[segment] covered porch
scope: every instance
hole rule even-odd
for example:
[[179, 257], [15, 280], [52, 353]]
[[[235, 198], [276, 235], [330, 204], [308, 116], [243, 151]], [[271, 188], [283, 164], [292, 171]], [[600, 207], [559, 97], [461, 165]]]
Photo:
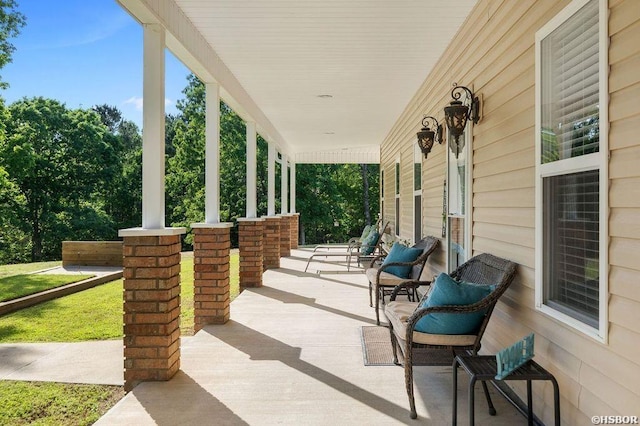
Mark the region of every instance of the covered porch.
[[[410, 420], [403, 371], [401, 366], [364, 366], [361, 339], [361, 327], [375, 325], [375, 313], [368, 303], [368, 283], [361, 269], [347, 274], [345, 266], [318, 263], [306, 273], [302, 272], [312, 249], [293, 249], [290, 257], [282, 258], [280, 268], [267, 270], [263, 275], [263, 287], [247, 289], [231, 303], [231, 320], [223, 325], [207, 325], [194, 336], [182, 342], [180, 371], [168, 382], [141, 382], [99, 421], [97, 425], [146, 424], [173, 425], [178, 424], [259, 425], [282, 424], [324, 425], [329, 424], [415, 424], [416, 420]], [[418, 422], [437, 425], [451, 423], [452, 367], [424, 367], [414, 369]], [[526, 419], [491, 388], [498, 415], [489, 418], [480, 385], [476, 385], [476, 424], [508, 425], [526, 424]], [[467, 424], [467, 377], [460, 373], [458, 419], [461, 424]]]

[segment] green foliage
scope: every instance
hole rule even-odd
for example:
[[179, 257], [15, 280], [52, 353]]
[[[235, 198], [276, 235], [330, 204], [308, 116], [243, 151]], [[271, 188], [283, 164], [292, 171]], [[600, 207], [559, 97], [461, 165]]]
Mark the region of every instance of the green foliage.
[[17, 275], [0, 278], [0, 302], [28, 295], [80, 281], [91, 277], [94, 275], [71, 275], [67, 274], [63, 275], [45, 274], [30, 274], [26, 275]]
[[[301, 215], [302, 225], [307, 242], [343, 241], [353, 234], [359, 234], [366, 223], [377, 217], [378, 207], [378, 165], [310, 165], [302, 164], [296, 166], [297, 193], [296, 206]], [[169, 152], [175, 152], [167, 160], [167, 200], [168, 222], [175, 226], [186, 226], [204, 220], [205, 185], [205, 86], [192, 74], [184, 91], [185, 99], [178, 102], [179, 115], [171, 118], [166, 135], [174, 135]], [[246, 215], [246, 131], [244, 121], [225, 104], [220, 105], [220, 215], [222, 221], [232, 221]], [[258, 216], [267, 214], [267, 159], [268, 144], [258, 136], [257, 153], [257, 184]], [[276, 164], [276, 210], [279, 211], [281, 167]], [[188, 235], [186, 241], [189, 245], [192, 240]], [[369, 185], [365, 185], [364, 175]]]
[[[17, 8], [17, 3], [13, 0], [0, 0], [0, 69], [12, 61], [12, 55], [16, 48], [9, 42], [9, 38], [14, 38], [19, 34], [20, 30], [26, 23], [25, 16], [16, 10]], [[9, 85], [5, 82], [0, 81], [0, 89], [5, 88]]]
[[15, 183], [11, 181], [8, 174], [4, 168], [0, 165], [0, 264], [16, 263], [28, 258], [30, 254], [30, 238], [26, 231], [20, 212], [24, 210], [26, 201], [25, 197], [20, 193], [19, 189]]
[[0, 412], [0, 425], [90, 425], [97, 421], [108, 409], [124, 396], [123, 387], [113, 386], [74, 384], [21, 382], [13, 381], [0, 381], [0, 393], [3, 403]]
[[[304, 238], [303, 243], [312, 244], [324, 242], [340, 242], [347, 241], [351, 236], [360, 235], [365, 225], [376, 220], [379, 208], [378, 195], [379, 165], [369, 165], [365, 166], [352, 164], [301, 164], [296, 166], [297, 180], [297, 187], [305, 189], [298, 192], [296, 204], [300, 215], [300, 225]], [[369, 221], [367, 221], [367, 212], [365, 208], [365, 200], [369, 200]], [[369, 183], [365, 186], [364, 175]], [[364, 191], [368, 185], [368, 191]]]
[[[205, 85], [196, 77], [190, 74], [187, 87], [183, 91], [186, 99], [178, 101], [177, 106], [180, 114], [167, 121], [167, 136], [174, 135], [167, 152], [176, 152], [168, 158], [166, 182], [167, 194], [167, 222], [175, 226], [184, 226], [189, 227], [191, 223], [204, 221], [205, 187]], [[220, 107], [220, 221], [232, 221], [246, 215], [246, 130], [244, 121], [222, 101]], [[259, 216], [267, 213], [267, 146], [264, 140], [258, 136], [258, 185], [257, 192]], [[186, 236], [187, 245], [192, 243], [192, 236]]]
[[114, 146], [118, 144], [115, 138], [101, 122], [97, 113], [89, 110], [70, 110], [57, 101], [43, 98], [21, 99], [8, 107], [9, 116], [6, 122], [6, 139], [0, 142], [0, 161], [25, 201], [15, 213], [28, 223], [31, 240], [31, 260], [60, 258], [61, 240], [82, 238], [103, 239], [116, 237], [114, 227], [108, 215], [104, 214], [101, 200], [118, 173], [119, 163]]

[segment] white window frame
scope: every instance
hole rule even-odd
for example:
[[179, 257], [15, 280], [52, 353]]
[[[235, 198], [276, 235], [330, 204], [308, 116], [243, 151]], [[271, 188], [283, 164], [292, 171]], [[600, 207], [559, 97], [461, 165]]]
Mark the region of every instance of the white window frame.
[[[413, 238], [415, 239], [414, 243], [416, 243], [422, 239], [422, 230], [423, 224], [422, 205], [423, 201], [422, 192], [422, 166], [423, 156], [419, 146], [415, 143], [414, 148], [413, 171], [412, 169], [413, 177], [413, 195], [412, 199], [413, 213], [413, 223], [414, 227]], [[415, 173], [415, 164], [420, 164], [420, 174], [419, 178], [421, 183], [420, 185], [420, 189], [415, 190], [415, 182], [416, 178]], [[415, 201], [416, 196], [420, 196], [420, 203], [419, 210], [416, 210]], [[420, 229], [416, 229], [416, 218], [419, 213], [420, 215]]]
[[380, 221], [384, 220], [384, 212], [385, 202], [384, 204], [385, 199], [384, 194], [385, 194], [384, 181], [384, 168], [380, 167], [380, 180], [379, 178], [380, 186], [379, 184], [380, 195], [379, 217], [382, 220]]
[[[592, 0], [574, 0], [535, 34], [535, 74], [536, 78], [535, 99], [535, 145], [536, 153], [535, 218], [536, 230], [535, 253], [535, 306], [537, 310], [603, 343], [607, 343], [608, 335], [608, 198], [608, 158], [609, 154], [608, 139], [609, 125], [608, 108], [609, 104], [608, 85], [609, 68], [608, 59], [609, 38], [608, 33], [608, 19], [609, 13], [607, 0], [598, 0], [599, 6], [599, 152], [543, 164], [541, 163], [542, 149], [541, 102], [542, 98], [541, 75], [541, 41]], [[599, 312], [598, 329], [544, 304], [544, 262], [544, 209], [543, 178], [566, 174], [572, 174], [589, 170], [599, 170]]]
[[[472, 242], [472, 214], [473, 208], [472, 204], [473, 196], [473, 122], [469, 120], [464, 131], [465, 145], [463, 149], [465, 152], [467, 160], [465, 167], [465, 212], [464, 216], [453, 215], [449, 213], [450, 200], [449, 197], [449, 192], [451, 188], [451, 182], [448, 182], [450, 149], [447, 141], [446, 148], [445, 175], [447, 180], [446, 185], [446, 195], [447, 199], [446, 220], [445, 224], [446, 228], [446, 270], [452, 273], [450, 262], [449, 249], [450, 251], [450, 232], [449, 219], [452, 217], [462, 217], [464, 220], [464, 229], [465, 235], [464, 239], [465, 249], [465, 261], [471, 259], [473, 251]], [[447, 129], [447, 139], [448, 141], [451, 137]]]
[[394, 195], [394, 217], [395, 215], [394, 224], [396, 238], [400, 236], [401, 230], [400, 226], [401, 206], [400, 193], [401, 195], [401, 172], [400, 159], [399, 156], [396, 160], [394, 167]]

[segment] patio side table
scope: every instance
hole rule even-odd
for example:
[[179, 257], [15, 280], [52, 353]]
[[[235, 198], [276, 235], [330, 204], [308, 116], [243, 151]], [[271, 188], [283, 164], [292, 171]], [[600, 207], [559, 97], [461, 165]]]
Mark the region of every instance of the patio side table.
[[[495, 356], [475, 356], [468, 354], [460, 354], [455, 357], [453, 364], [453, 409], [452, 424], [457, 425], [457, 367], [460, 366], [470, 375], [469, 388], [469, 417], [470, 425], [474, 425], [474, 402], [475, 384], [477, 380], [486, 381], [496, 381], [495, 377], [497, 373], [497, 366]], [[534, 361], [530, 360], [507, 376], [501, 380], [527, 380], [527, 386], [528, 425], [533, 425], [532, 390], [532, 380], [547, 380], [552, 382], [554, 393], [554, 403], [555, 425], [560, 426], [560, 412], [559, 389], [558, 384], [554, 376]]]

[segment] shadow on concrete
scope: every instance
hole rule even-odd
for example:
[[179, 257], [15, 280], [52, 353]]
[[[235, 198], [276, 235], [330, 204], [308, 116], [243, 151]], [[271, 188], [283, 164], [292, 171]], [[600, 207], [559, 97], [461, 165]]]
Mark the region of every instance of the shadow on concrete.
[[338, 391], [363, 404], [368, 406], [386, 416], [391, 417], [404, 424], [415, 424], [415, 421], [409, 419], [407, 408], [402, 407], [314, 365], [300, 359], [301, 348], [291, 346], [232, 320], [223, 326], [207, 326], [201, 331], [209, 334], [229, 345], [249, 355], [252, 361], [278, 361]]
[[[10, 374], [16, 370], [23, 367], [34, 360], [41, 352], [36, 349], [17, 345], [6, 344], [1, 346], [0, 347], [0, 379], [6, 378]], [[8, 327], [0, 327], [0, 329], [4, 329]]]
[[280, 272], [285, 274], [302, 278], [311, 278], [320, 279], [324, 281], [332, 282], [353, 287], [360, 288], [368, 288], [367, 284], [362, 285], [346, 281], [329, 278], [325, 276], [321, 276], [316, 273], [311, 273], [301, 272], [293, 269], [285, 268], [271, 269], [275, 272]]
[[370, 324], [376, 324], [374, 319], [365, 317], [317, 303], [314, 298], [310, 298], [302, 296], [270, 287], [263, 287], [258, 289], [252, 288], [248, 288], [244, 291], [249, 291], [264, 296], [289, 304], [301, 304], [327, 312]]
[[[168, 382], [142, 383], [132, 390], [133, 395], [153, 419], [158, 426], [190, 425], [205, 425], [209, 424], [222, 425], [249, 425], [241, 418], [217, 398], [199, 385], [194, 379], [181, 370], [171, 380], [171, 386]], [[165, 387], [159, 398], [157, 391], [158, 387]]]

